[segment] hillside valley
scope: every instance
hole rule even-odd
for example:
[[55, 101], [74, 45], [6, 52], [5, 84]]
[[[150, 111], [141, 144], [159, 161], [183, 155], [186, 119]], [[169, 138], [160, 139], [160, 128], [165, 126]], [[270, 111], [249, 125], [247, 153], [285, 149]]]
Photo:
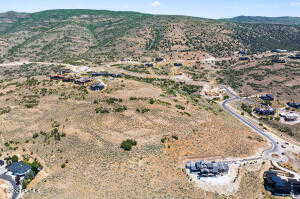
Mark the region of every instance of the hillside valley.
[[[298, 56], [300, 49], [300, 29], [298, 18], [262, 19], [235, 18], [226, 20], [218, 20], [176, 15], [157, 15], [122, 11], [61, 9], [30, 13], [8, 12], [0, 14], [0, 156], [4, 163], [0, 167], [0, 184], [3, 195], [12, 193], [3, 184], [12, 176], [12, 188], [18, 187], [21, 191], [19, 196], [26, 199], [79, 198], [193, 198], [213, 199], [276, 198], [264, 185], [264, 173], [274, 168], [293, 180], [298, 176], [293, 174], [300, 171], [300, 119], [290, 123], [281, 115], [283, 109], [297, 115], [300, 109], [288, 107], [288, 102], [300, 102], [300, 62]], [[197, 176], [193, 178], [188, 166], [198, 160], [205, 160], [214, 165], [223, 161], [221, 174], [217, 176]], [[28, 173], [14, 174], [12, 165], [22, 162], [29, 167]], [[274, 107], [274, 115], [260, 115], [254, 110], [258, 107]], [[260, 100], [264, 94], [271, 94], [273, 100]]]

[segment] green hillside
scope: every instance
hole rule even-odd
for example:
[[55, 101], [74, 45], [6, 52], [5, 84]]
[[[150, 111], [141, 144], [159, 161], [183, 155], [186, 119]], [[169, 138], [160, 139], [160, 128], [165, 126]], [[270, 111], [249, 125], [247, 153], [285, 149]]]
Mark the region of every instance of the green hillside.
[[217, 57], [228, 56], [239, 50], [243, 49], [253, 53], [276, 48], [283, 48], [291, 50], [300, 50], [300, 27], [275, 24], [244, 24], [207, 19], [183, 16], [157, 15], [144, 14], [135, 12], [120, 12], [101, 10], [50, 10], [34, 13], [22, 13], [10, 12], [0, 14], [0, 60], [17, 60], [21, 58], [28, 58], [32, 60], [54, 60], [67, 61], [81, 59], [96, 62], [111, 61], [129, 57], [134, 59], [138, 59], [156, 56], [160, 55], [175, 58], [179, 53], [191, 55], [191, 59], [199, 53], [208, 53]]

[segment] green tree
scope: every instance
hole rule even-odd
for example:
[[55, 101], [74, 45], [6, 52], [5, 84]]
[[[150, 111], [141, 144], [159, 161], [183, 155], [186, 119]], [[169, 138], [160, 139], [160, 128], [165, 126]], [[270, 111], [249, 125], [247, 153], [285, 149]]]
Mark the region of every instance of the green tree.
[[18, 162], [19, 159], [17, 155], [13, 155], [11, 158], [12, 162]]
[[155, 101], [152, 97], [149, 101], [150, 104], [154, 104], [155, 102]]
[[136, 141], [131, 139], [128, 139], [124, 141], [121, 143], [121, 148], [125, 150], [125, 151], [129, 151], [133, 148], [132, 147], [137, 145], [137, 142]]
[[227, 94], [226, 96], [223, 97], [224, 100], [226, 100], [230, 98]]

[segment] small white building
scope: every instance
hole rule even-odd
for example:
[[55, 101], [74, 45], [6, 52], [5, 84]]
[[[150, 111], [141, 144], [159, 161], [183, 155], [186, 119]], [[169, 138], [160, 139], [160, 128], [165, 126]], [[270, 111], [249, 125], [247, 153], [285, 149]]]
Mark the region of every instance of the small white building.
[[279, 53], [284, 53], [288, 52], [288, 50], [282, 49], [276, 49], [272, 50], [272, 52]]

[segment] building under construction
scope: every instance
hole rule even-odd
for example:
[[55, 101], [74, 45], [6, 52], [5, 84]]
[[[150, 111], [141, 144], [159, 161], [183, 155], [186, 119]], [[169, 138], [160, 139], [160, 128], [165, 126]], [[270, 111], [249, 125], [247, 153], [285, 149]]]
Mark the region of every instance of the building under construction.
[[213, 177], [225, 174], [227, 174], [229, 170], [229, 167], [227, 163], [223, 162], [210, 162], [202, 161], [198, 161], [196, 162], [189, 162], [186, 164], [186, 168], [190, 170], [190, 172], [197, 173], [199, 177]]

